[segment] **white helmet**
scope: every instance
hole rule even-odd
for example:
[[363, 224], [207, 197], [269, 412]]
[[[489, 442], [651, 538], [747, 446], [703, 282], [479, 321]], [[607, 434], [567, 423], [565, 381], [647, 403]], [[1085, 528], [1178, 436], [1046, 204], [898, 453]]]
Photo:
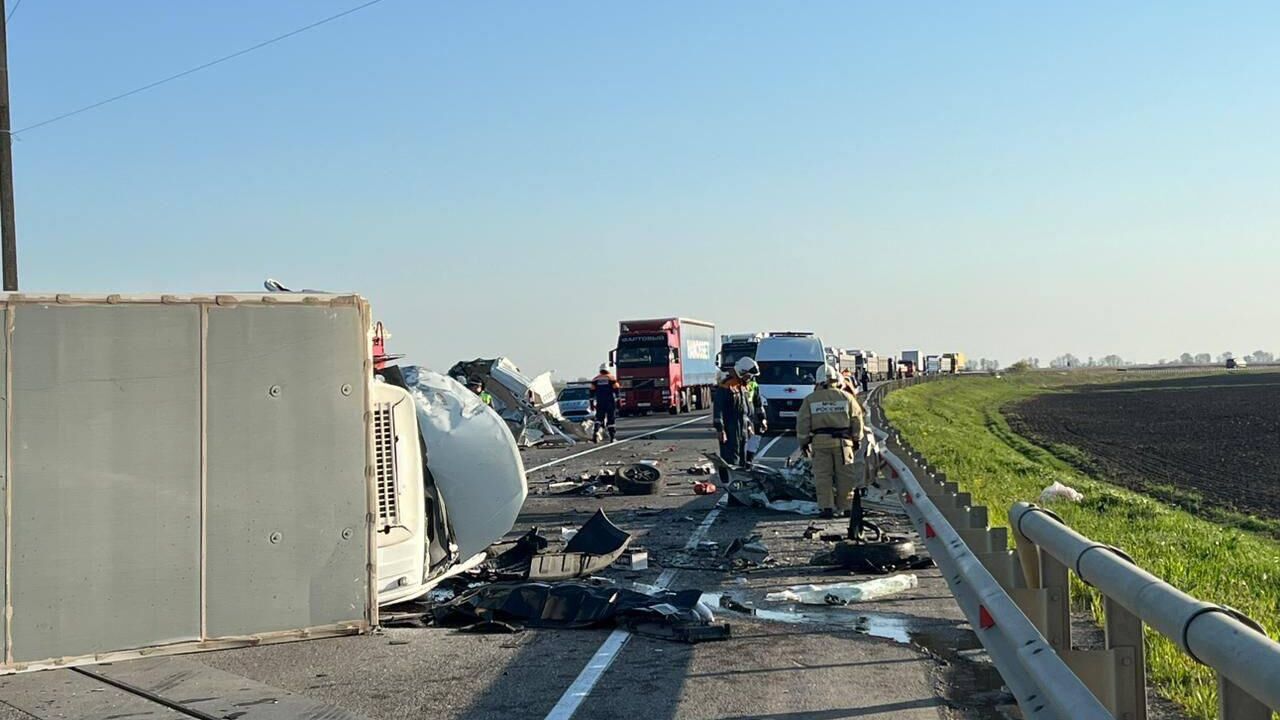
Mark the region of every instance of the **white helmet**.
[[760, 369], [758, 365], [754, 359], [750, 357], [742, 357], [735, 362], [734, 367], [735, 373], [740, 377], [759, 375]]
[[839, 383], [842, 377], [838, 369], [828, 363], [823, 366], [819, 371], [817, 378], [818, 384], [832, 384]]
[[609, 371], [609, 367], [608, 363], [602, 363], [599, 367], [599, 373], [606, 373]]

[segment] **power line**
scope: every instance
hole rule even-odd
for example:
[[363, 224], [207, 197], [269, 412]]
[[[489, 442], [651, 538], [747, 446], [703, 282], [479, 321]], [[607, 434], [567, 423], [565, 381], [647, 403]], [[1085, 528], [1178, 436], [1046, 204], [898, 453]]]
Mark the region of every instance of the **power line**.
[[6, 18], [6, 22], [11, 19], [21, 5], [23, 0], [16, 0], [13, 7]]
[[39, 122], [12, 132], [13, 136], [75, 116], [127, 98], [258, 50], [352, 14], [379, 3], [384, 0], [370, 0], [365, 3], [249, 47], [128, 91]]

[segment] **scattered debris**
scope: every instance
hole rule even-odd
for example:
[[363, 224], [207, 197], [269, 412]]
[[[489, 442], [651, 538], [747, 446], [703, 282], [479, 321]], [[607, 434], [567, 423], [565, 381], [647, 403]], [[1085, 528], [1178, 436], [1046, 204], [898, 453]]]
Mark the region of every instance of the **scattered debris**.
[[530, 379], [509, 358], [501, 357], [494, 359], [479, 359], [468, 362], [458, 362], [447, 372], [451, 377], [462, 378], [463, 384], [478, 381], [492, 397], [492, 408], [504, 419], [520, 447], [558, 447], [570, 446], [580, 441], [591, 441], [595, 439], [595, 423], [570, 421], [561, 414], [549, 371]]
[[755, 615], [757, 610], [740, 602], [728, 595], [720, 595], [718, 604], [721, 608], [749, 615]]
[[754, 535], [747, 538], [736, 538], [724, 552], [724, 557], [728, 559], [732, 568], [737, 569], [744, 569], [751, 566], [764, 564], [769, 558], [770, 552], [767, 546], [761, 541], [761, 535]]
[[686, 469], [686, 473], [692, 475], [709, 475], [715, 473], [715, 466], [709, 462], [704, 462], [692, 466]]
[[618, 567], [635, 571], [648, 569], [648, 552], [644, 550], [634, 549], [623, 554], [614, 564]]
[[1056, 480], [1054, 483], [1043, 490], [1040, 496], [1040, 503], [1046, 505], [1056, 500], [1064, 500], [1075, 503], [1083, 501], [1084, 495], [1075, 489]]
[[611, 624], [628, 628], [637, 634], [691, 643], [730, 637], [730, 625], [714, 625], [714, 617], [700, 602], [701, 590], [641, 592], [608, 585], [597, 585], [580, 582], [499, 582], [469, 590], [450, 602], [431, 608], [430, 615], [437, 625], [463, 625], [468, 628], [484, 625], [491, 631], [509, 632], [519, 627], [550, 628], [584, 628]]
[[618, 559], [629, 544], [632, 536], [613, 524], [600, 509], [569, 539], [562, 552], [546, 552], [549, 543], [535, 527], [517, 541], [513, 547], [491, 559], [485, 565], [485, 570], [493, 576], [504, 579], [555, 580], [576, 578], [602, 571]]
[[789, 587], [782, 591], [767, 594], [765, 600], [775, 602], [789, 602], [818, 605], [844, 605], [875, 600], [918, 587], [918, 577], [913, 574], [904, 574], [860, 582], [840, 583], [828, 585], [805, 585]]
[[713, 495], [717, 493], [718, 488], [714, 483], [707, 481], [698, 482], [693, 485], [693, 490], [696, 495]]

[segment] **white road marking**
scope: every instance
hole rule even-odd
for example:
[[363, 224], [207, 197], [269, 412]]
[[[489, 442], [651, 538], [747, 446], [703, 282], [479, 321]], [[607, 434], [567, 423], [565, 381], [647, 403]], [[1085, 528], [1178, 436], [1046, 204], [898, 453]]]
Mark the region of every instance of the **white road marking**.
[[781, 434], [776, 436], [762, 448], [757, 452], [755, 457], [764, 460], [769, 450], [775, 444], [785, 436], [785, 434]]
[[[624, 629], [615, 629], [593, 655], [578, 676], [547, 715], [545, 720], [570, 720], [631, 637], [630, 633]], [[686, 551], [695, 549], [718, 516], [721, 509], [717, 506], [708, 512], [703, 520], [691, 534], [684, 547]], [[679, 570], [667, 567], [659, 576], [655, 584], [661, 588], [666, 588], [674, 579]]]
[[601, 443], [589, 449], [552, 461], [525, 470], [526, 476], [530, 473], [560, 464], [584, 455], [619, 446], [632, 441], [649, 437], [677, 428], [697, 422], [710, 419], [710, 414], [690, 419], [680, 423], [663, 427], [643, 434], [630, 437], [610, 443]]

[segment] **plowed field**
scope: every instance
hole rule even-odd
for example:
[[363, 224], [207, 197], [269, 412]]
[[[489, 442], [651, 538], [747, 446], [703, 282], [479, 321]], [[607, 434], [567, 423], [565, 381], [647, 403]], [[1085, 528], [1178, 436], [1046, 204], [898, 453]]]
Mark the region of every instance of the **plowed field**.
[[1096, 477], [1162, 497], [1182, 497], [1185, 501], [1210, 503], [1220, 508], [1273, 519], [1280, 518], [1280, 372], [1244, 372], [1231, 374], [1082, 387], [1078, 390], [1036, 396], [1004, 410], [1013, 430], [1046, 447], [1068, 445], [1084, 452], [1074, 459]]

